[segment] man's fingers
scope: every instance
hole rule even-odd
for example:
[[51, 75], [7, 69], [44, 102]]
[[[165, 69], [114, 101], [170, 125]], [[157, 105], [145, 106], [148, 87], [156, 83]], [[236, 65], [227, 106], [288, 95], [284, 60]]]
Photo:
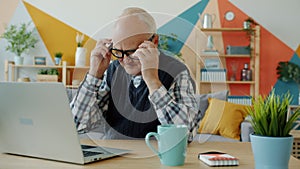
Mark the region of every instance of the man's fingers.
[[98, 46], [93, 50], [92, 51], [91, 55], [93, 56], [102, 57], [100, 56], [105, 57], [106, 57], [107, 54], [108, 56], [109, 50], [106, 46], [105, 47], [102, 43], [102, 45]]

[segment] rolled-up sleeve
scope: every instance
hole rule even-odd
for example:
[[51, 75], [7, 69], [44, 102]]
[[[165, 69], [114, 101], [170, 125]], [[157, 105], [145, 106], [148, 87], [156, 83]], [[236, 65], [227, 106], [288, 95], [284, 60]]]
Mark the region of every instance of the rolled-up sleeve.
[[190, 134], [189, 135], [189, 141], [192, 141], [194, 135], [196, 134], [200, 117], [197, 103], [195, 97], [195, 92], [191, 78], [187, 71], [183, 71], [175, 77], [174, 81], [168, 91], [163, 85], [149, 96], [149, 98], [153, 105], [156, 111], [159, 120], [161, 124], [184, 124], [188, 126]]
[[107, 111], [108, 97], [109, 88], [106, 83], [106, 77], [103, 78], [104, 80], [99, 79], [87, 74], [85, 78], [79, 87], [77, 92], [70, 104], [75, 123], [78, 131], [82, 133], [87, 132], [99, 125], [104, 111]]

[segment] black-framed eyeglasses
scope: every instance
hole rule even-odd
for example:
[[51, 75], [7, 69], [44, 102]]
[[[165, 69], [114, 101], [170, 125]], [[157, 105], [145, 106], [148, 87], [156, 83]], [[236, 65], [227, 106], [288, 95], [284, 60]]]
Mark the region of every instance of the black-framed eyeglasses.
[[[112, 55], [119, 59], [125, 58], [124, 57], [125, 55], [131, 59], [135, 60], [139, 60], [140, 59], [136, 56], [132, 56], [133, 52], [134, 54], [135, 52], [138, 48], [136, 49], [126, 50], [114, 49], [113, 47], [113, 43], [111, 43], [109, 47], [109, 51], [113, 54]], [[154, 39], [155, 35], [154, 33], [147, 41], [152, 41]]]

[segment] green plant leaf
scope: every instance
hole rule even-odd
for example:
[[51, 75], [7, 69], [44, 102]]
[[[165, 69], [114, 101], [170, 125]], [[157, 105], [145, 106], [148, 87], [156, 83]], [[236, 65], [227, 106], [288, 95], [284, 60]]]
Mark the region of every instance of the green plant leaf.
[[287, 62], [279, 62], [277, 68], [276, 67], [278, 78], [278, 79], [284, 82], [288, 82], [293, 81], [300, 85], [300, 67], [296, 64], [291, 62], [285, 61]]
[[284, 137], [289, 136], [289, 133], [292, 128], [293, 124], [300, 116], [300, 109], [295, 112], [288, 120], [287, 115], [288, 107], [292, 99], [291, 95], [288, 93], [281, 95], [276, 95], [274, 88], [267, 97], [261, 95], [255, 100], [253, 100], [253, 106], [247, 110], [251, 118], [251, 122], [255, 133], [257, 135], [277, 137]]
[[178, 36], [174, 33], [170, 33], [170, 35], [167, 35], [159, 34], [159, 39], [158, 48], [164, 51], [168, 51], [166, 52], [171, 53], [171, 55], [176, 57], [181, 60], [184, 61], [184, 59], [182, 57], [182, 53], [180, 52], [176, 53], [170, 50], [170, 46], [169, 43], [173, 41], [173, 42], [177, 41]]
[[11, 52], [19, 56], [27, 50], [35, 47], [35, 45], [38, 41], [34, 34], [35, 29], [29, 29], [28, 27], [30, 26], [31, 22], [27, 23], [23, 23], [18, 26], [16, 25], [11, 25], [5, 29], [5, 31], [1, 37], [4, 39], [6, 39], [8, 43], [8, 45], [6, 48], [6, 50]]

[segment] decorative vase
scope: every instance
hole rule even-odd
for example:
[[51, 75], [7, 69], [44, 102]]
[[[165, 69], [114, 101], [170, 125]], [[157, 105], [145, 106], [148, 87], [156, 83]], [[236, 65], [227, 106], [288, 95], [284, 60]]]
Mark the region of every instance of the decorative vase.
[[250, 134], [251, 144], [254, 157], [255, 165], [255, 169], [288, 169], [289, 161], [291, 154], [292, 147], [293, 143], [293, 136], [285, 137], [272, 137], [253, 135], [255, 134]]
[[77, 47], [75, 57], [75, 66], [85, 66], [86, 62], [86, 55], [87, 51], [86, 48], [81, 47]]
[[24, 59], [24, 57], [18, 56], [14, 56], [14, 59], [15, 65], [23, 65]]
[[207, 50], [213, 50], [214, 47], [213, 36], [211, 35], [208, 36], [207, 46]]

